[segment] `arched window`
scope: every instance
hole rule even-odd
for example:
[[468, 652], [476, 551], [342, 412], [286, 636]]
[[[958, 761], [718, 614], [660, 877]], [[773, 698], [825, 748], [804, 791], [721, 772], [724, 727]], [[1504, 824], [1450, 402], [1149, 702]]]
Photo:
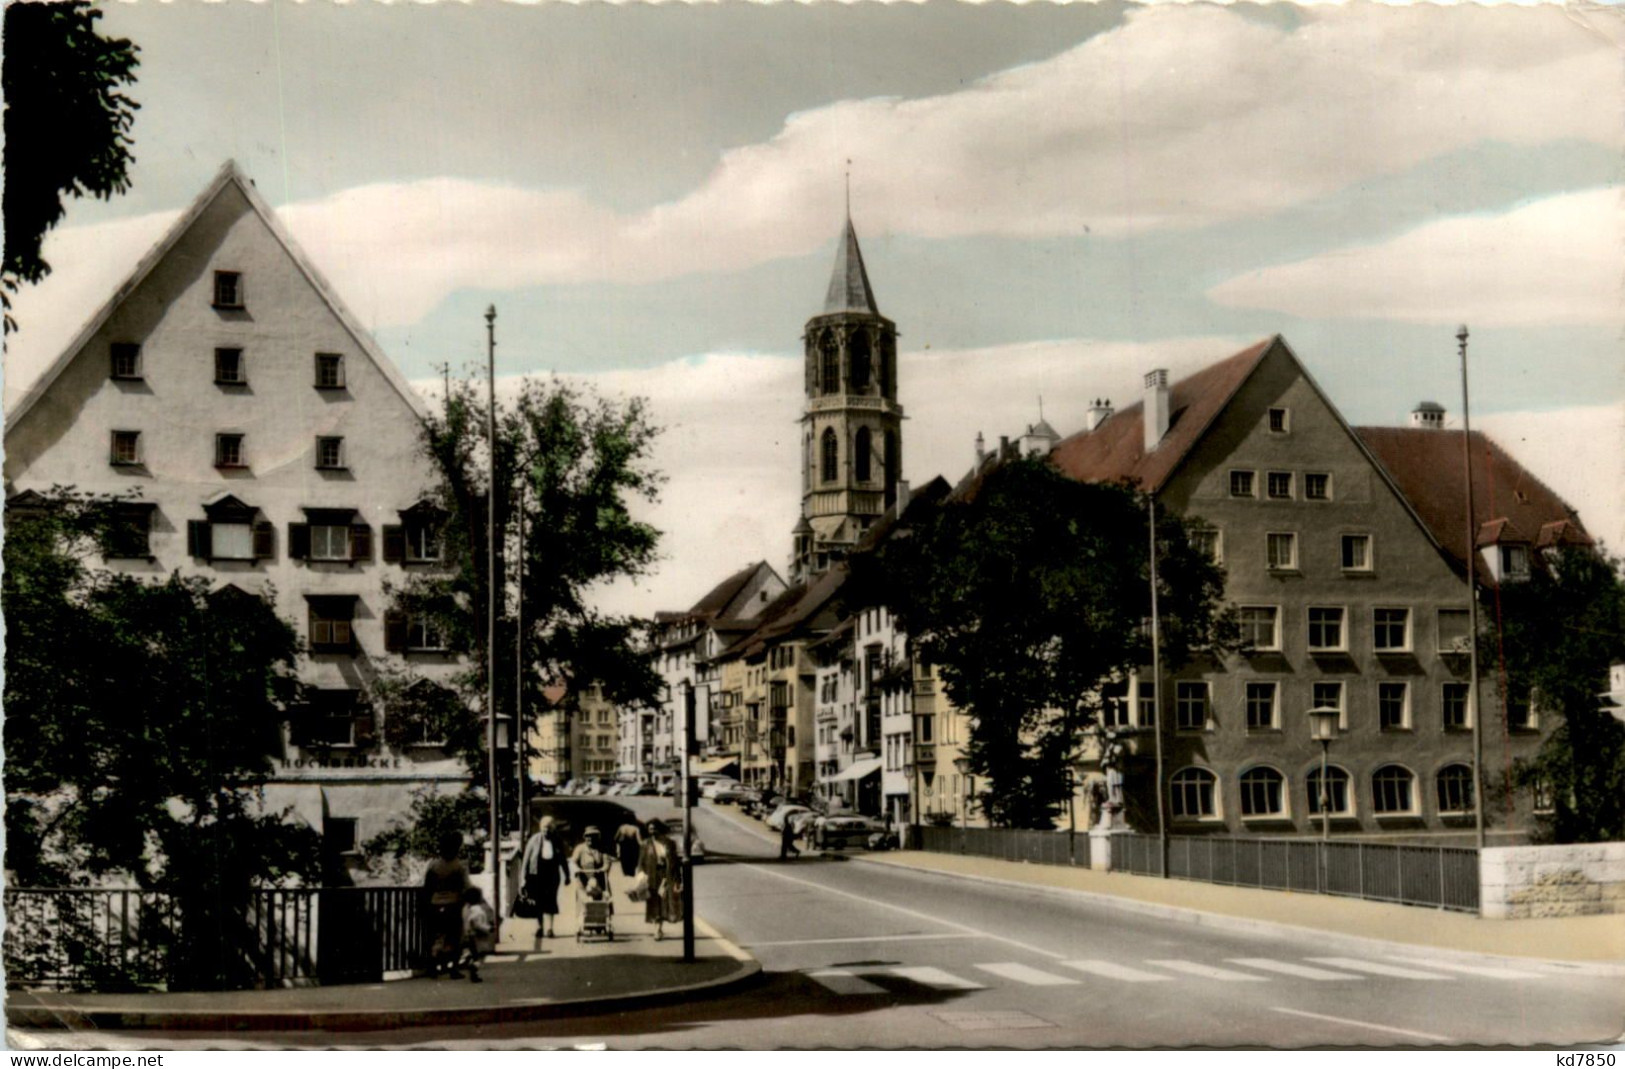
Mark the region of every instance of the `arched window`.
[[1181, 819], [1211, 818], [1216, 816], [1215, 795], [1216, 776], [1210, 771], [1200, 768], [1186, 768], [1175, 774], [1170, 782], [1172, 816]]
[[872, 476], [871, 463], [871, 435], [868, 427], [862, 427], [857, 431], [855, 443], [855, 477], [858, 482], [869, 482]]
[[824, 483], [836, 482], [838, 470], [838, 438], [833, 428], [826, 428], [821, 439], [821, 478]]
[[892, 397], [895, 393], [895, 341], [889, 334], [882, 334], [877, 376], [881, 394], [886, 397]]
[[1441, 813], [1468, 813], [1474, 809], [1474, 790], [1473, 773], [1468, 765], [1454, 764], [1445, 767], [1437, 773], [1437, 788], [1438, 808]]
[[[1348, 815], [1353, 812], [1349, 773], [1338, 766], [1328, 766], [1326, 774], [1327, 810], [1331, 815]], [[1319, 815], [1321, 811], [1321, 770], [1317, 765], [1309, 773], [1306, 780], [1307, 788], [1308, 814]]]
[[900, 477], [900, 455], [898, 447], [897, 436], [894, 431], [888, 430], [884, 436], [884, 454], [883, 461], [885, 476], [885, 486], [888, 491], [892, 490]]
[[838, 347], [833, 333], [825, 332], [821, 340], [821, 392], [825, 394], [837, 393], [840, 389]]
[[1398, 765], [1385, 765], [1376, 770], [1372, 777], [1373, 792], [1372, 801], [1374, 812], [1381, 814], [1406, 814], [1415, 812], [1414, 776], [1408, 769]]
[[849, 380], [849, 389], [854, 392], [867, 389], [871, 375], [871, 349], [868, 333], [861, 328], [853, 331], [848, 337], [848, 354], [850, 371]]
[[1242, 816], [1247, 817], [1281, 816], [1285, 813], [1284, 800], [1284, 776], [1278, 771], [1265, 765], [1245, 771], [1240, 778]]

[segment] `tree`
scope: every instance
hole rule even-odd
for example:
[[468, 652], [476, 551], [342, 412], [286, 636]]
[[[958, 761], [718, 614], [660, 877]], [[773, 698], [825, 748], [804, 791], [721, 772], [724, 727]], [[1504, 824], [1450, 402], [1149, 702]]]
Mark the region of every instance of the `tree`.
[[[1082, 734], [1098, 721], [1103, 683], [1151, 662], [1147, 511], [1146, 498], [1123, 486], [1074, 482], [1038, 459], [1019, 459], [998, 467], [967, 497], [950, 501], [854, 564], [857, 590], [868, 588], [897, 615], [919, 655], [939, 667], [947, 697], [971, 719], [968, 753], [971, 771], [986, 785], [981, 802], [994, 824], [1048, 828], [1069, 794], [1068, 769]], [[1159, 609], [1163, 664], [1175, 667], [1201, 647], [1220, 652], [1234, 642], [1235, 624], [1222, 604], [1224, 573], [1188, 536], [1196, 522], [1158, 513]]]
[[51, 271], [40, 250], [44, 235], [64, 217], [63, 196], [107, 198], [128, 190], [132, 140], [129, 135], [139, 105], [119, 89], [134, 82], [138, 48], [126, 39], [106, 39], [97, 34], [95, 24], [103, 15], [83, 0], [64, 3], [10, 3], [5, 6], [3, 66], [0, 71], [4, 94], [4, 265], [0, 273], [7, 334], [16, 328], [9, 313], [11, 296], [23, 282], [36, 283]]
[[1530, 698], [1543, 716], [1553, 715], [1559, 721], [1534, 758], [1514, 765], [1512, 786], [1549, 790], [1554, 808], [1542, 836], [1557, 842], [1613, 841], [1625, 838], [1625, 726], [1601, 709], [1599, 694], [1607, 690], [1609, 665], [1625, 661], [1625, 586], [1620, 559], [1590, 547], [1568, 546], [1545, 558], [1524, 581], [1504, 583], [1499, 590], [1502, 636], [1496, 647], [1485, 650], [1485, 663], [1504, 650], [1507, 694]]
[[[634, 501], [656, 499], [662, 480], [648, 460], [657, 429], [639, 398], [620, 404], [592, 396], [560, 380], [528, 380], [510, 405], [498, 405], [495, 498], [499, 548], [495, 586], [501, 593], [496, 641], [498, 713], [514, 716], [515, 674], [522, 665], [523, 717], [527, 729], [546, 705], [542, 688], [564, 682], [573, 694], [595, 681], [616, 704], [655, 703], [661, 685], [644, 652], [648, 628], [639, 620], [600, 613], [590, 605], [591, 590], [605, 581], [648, 574], [655, 562], [659, 531], [631, 516]], [[439, 478], [432, 496], [441, 518], [440, 539], [447, 568], [440, 573], [415, 575], [391, 591], [395, 612], [432, 622], [448, 648], [467, 657], [467, 669], [454, 677], [460, 712], [435, 699], [421, 705], [445, 727], [449, 747], [463, 756], [474, 788], [484, 784], [486, 772], [485, 705], [488, 467], [490, 453], [483, 390], [470, 381], [452, 381], [440, 409], [424, 422], [423, 447]], [[385, 685], [398, 695], [417, 686], [408, 671]], [[412, 702], [386, 703], [402, 723], [414, 715]], [[523, 660], [516, 652], [521, 604], [523, 625]]]
[[154, 581], [86, 566], [102, 542], [116, 534], [116, 501], [58, 489], [8, 511], [4, 551], [6, 814], [6, 866], [15, 885], [79, 886], [105, 878], [178, 895], [187, 922], [174, 932], [177, 969], [196, 983], [210, 987], [239, 970], [240, 905], [254, 884], [320, 876], [319, 843], [313, 830], [259, 810], [257, 789], [267, 780], [287, 709], [299, 698], [297, 637], [267, 598], [176, 574]]

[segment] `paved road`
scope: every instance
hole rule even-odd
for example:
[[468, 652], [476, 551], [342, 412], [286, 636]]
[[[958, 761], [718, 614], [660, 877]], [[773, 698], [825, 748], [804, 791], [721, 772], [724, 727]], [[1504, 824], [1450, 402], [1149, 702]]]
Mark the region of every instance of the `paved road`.
[[[566, 1021], [466, 1029], [300, 1037], [300, 1042], [338, 1046], [408, 1045], [490, 1047], [563, 1046], [606, 1043], [612, 1047], [843, 1047], [1248, 1046], [1569, 1045], [1617, 1041], [1625, 1014], [1625, 984], [1619, 976], [1589, 975], [1545, 964], [1394, 949], [1391, 954], [1337, 950], [1308, 939], [1241, 934], [1142, 916], [1050, 894], [838, 859], [777, 860], [774, 840], [701, 810], [695, 824], [713, 858], [695, 878], [700, 913], [761, 960], [765, 979], [745, 992], [700, 1003]], [[287, 1044], [291, 1036], [175, 1037], [184, 1046]], [[637, 799], [639, 809], [665, 804]]]

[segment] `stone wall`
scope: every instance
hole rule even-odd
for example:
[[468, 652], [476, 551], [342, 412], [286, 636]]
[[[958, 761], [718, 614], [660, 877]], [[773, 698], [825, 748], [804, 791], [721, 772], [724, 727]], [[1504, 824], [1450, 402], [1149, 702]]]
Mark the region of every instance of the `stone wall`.
[[1611, 843], [1487, 848], [1480, 853], [1482, 916], [1489, 918], [1533, 918], [1625, 913], [1625, 843]]

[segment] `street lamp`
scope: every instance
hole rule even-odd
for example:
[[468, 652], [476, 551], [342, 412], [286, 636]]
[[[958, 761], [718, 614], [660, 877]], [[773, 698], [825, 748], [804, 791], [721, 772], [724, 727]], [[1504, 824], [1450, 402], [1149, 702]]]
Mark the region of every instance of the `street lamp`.
[[974, 792], [974, 776], [970, 774], [970, 760], [964, 756], [954, 758], [954, 765], [966, 784], [962, 807], [962, 820], [961, 853], [966, 853], [966, 842], [968, 838], [968, 812]]
[[1318, 799], [1323, 831], [1321, 855], [1321, 881], [1323, 891], [1325, 886], [1326, 855], [1325, 844], [1329, 842], [1330, 814], [1330, 796], [1328, 774], [1329, 746], [1336, 733], [1342, 712], [1334, 707], [1315, 707], [1309, 711], [1311, 738], [1320, 743], [1322, 748], [1322, 760]]

